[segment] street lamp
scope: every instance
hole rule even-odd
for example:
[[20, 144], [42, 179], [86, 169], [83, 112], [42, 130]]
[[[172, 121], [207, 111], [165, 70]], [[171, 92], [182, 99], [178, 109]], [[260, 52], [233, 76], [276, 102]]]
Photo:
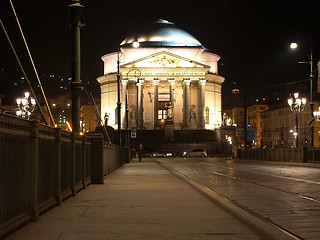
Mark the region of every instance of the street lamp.
[[[136, 68], [133, 68], [129, 70], [126, 75], [126, 79], [124, 79], [128, 81], [129, 79], [130, 72], [133, 72], [133, 75], [136, 79], [136, 83], [139, 83], [139, 79], [141, 75], [141, 71], [140, 70]], [[125, 106], [126, 104], [126, 126], [127, 130], [129, 126], [129, 120], [128, 111], [129, 113], [128, 104], [128, 86], [126, 89]], [[137, 91], [138, 93], [138, 90]]]
[[[120, 93], [120, 48], [118, 48], [117, 61], [117, 93], [117, 110], [118, 126], [118, 131], [120, 137], [121, 121], [121, 110]], [[120, 143], [121, 145], [121, 141], [120, 139]], [[121, 140], [121, 137], [120, 138]]]
[[[309, 61], [305, 62], [298, 62], [301, 63], [306, 64], [310, 64], [310, 73], [309, 77], [310, 85], [310, 109], [311, 119], [315, 118], [314, 117], [314, 112], [313, 93], [313, 77], [314, 79], [313, 70], [313, 54], [312, 43], [312, 39], [311, 41], [311, 45]], [[311, 147], [314, 147], [314, 128], [312, 125], [310, 128], [310, 143]], [[294, 42], [293, 41], [290, 45], [290, 48], [295, 49], [298, 47], [298, 44]]]
[[30, 118], [31, 113], [33, 112], [35, 108], [36, 102], [34, 98], [30, 97], [30, 93], [29, 92], [25, 92], [25, 96], [23, 98], [19, 98], [16, 100], [19, 110], [15, 112], [17, 116], [22, 118], [27, 119], [29, 120]]
[[[121, 109], [120, 92], [120, 47], [118, 48], [117, 61], [117, 113], [118, 123], [117, 127], [119, 135], [119, 144], [121, 145], [122, 143], [120, 129], [121, 131]], [[136, 36], [135, 39], [132, 44], [133, 47], [136, 48], [140, 45], [138, 40]]]
[[296, 114], [296, 134], [297, 132], [296, 139], [296, 147], [298, 147], [298, 113], [303, 112], [305, 107], [306, 101], [306, 99], [304, 98], [299, 98], [299, 93], [294, 93], [294, 96], [289, 98], [288, 100], [288, 104], [290, 108], [290, 110]]

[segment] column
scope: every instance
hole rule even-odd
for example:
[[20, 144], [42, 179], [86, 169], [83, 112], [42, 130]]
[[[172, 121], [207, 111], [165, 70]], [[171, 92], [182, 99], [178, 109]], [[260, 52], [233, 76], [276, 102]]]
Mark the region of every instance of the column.
[[185, 79], [183, 80], [184, 82], [183, 99], [183, 120], [184, 128], [187, 129], [190, 127], [190, 106], [189, 102], [190, 90], [190, 84], [191, 80], [189, 79]]
[[173, 79], [169, 79], [168, 81], [170, 85], [170, 101], [172, 106], [174, 106], [174, 88], [175, 80]]
[[158, 87], [159, 81], [158, 79], [154, 79], [153, 81], [154, 85], [154, 90], [153, 107], [153, 114], [154, 124], [154, 128], [157, 128], [158, 126]]
[[198, 120], [199, 118], [198, 124], [198, 128], [200, 129], [204, 129], [205, 127], [204, 111], [205, 105], [205, 95], [204, 91], [206, 80], [204, 79], [200, 79], [199, 82], [198, 86], [199, 90], [198, 95]]
[[127, 84], [128, 86], [128, 79], [123, 79], [121, 80], [122, 84], [122, 100], [123, 104], [122, 111], [122, 128], [127, 129], [128, 127], [128, 103], [127, 99], [128, 89]]
[[144, 80], [140, 79], [139, 78], [137, 85], [138, 88], [137, 93], [138, 91], [137, 98], [138, 98], [137, 100], [138, 116], [138, 129], [141, 129], [143, 126], [143, 86]]
[[[168, 109], [168, 114], [169, 120], [170, 118], [172, 122], [173, 121], [174, 115], [174, 88], [175, 80], [173, 79], [169, 79], [168, 81], [170, 85], [170, 109]], [[170, 110], [170, 115], [169, 113]]]

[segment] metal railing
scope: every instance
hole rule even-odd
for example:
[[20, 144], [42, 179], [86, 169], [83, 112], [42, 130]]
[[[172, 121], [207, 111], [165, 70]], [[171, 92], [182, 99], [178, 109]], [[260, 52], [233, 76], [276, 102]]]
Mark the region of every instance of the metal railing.
[[238, 157], [244, 159], [261, 160], [269, 161], [302, 162], [320, 162], [320, 148], [311, 148], [303, 147], [301, 148], [269, 148], [247, 149], [239, 149]]
[[[105, 143], [101, 134], [97, 134], [93, 136], [82, 136], [56, 128], [42, 125], [35, 121], [24, 120], [16, 117], [3, 114], [0, 113], [0, 237], [16, 228], [20, 225], [26, 222], [38, 219], [39, 215], [43, 212], [54, 206], [60, 205], [63, 200], [75, 194], [92, 182], [96, 182], [103, 183], [104, 176], [129, 161], [128, 148]], [[102, 180], [96, 181], [95, 171], [102, 173]], [[97, 153], [101, 153], [100, 157]]]
[[105, 175], [113, 171], [118, 168], [124, 164], [129, 162], [129, 147], [125, 147], [117, 145], [107, 143], [104, 139], [102, 134], [96, 133], [90, 133], [89, 135], [91, 143], [91, 177], [92, 183], [103, 183]]

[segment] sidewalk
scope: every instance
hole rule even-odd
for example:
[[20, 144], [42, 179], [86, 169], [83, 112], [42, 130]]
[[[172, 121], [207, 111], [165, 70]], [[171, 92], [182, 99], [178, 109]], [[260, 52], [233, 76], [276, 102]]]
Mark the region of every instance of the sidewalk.
[[30, 223], [10, 236], [5, 240], [68, 240], [72, 239], [79, 240], [86, 239], [99, 240], [146, 239], [150, 240], [157, 239], [192, 239], [247, 240], [264, 239], [219, 208], [211, 201], [188, 184], [152, 160], [139, 162], [134, 161], [107, 175], [104, 185], [91, 185], [86, 189], [80, 192], [75, 196], [65, 201], [60, 207], [56, 207], [41, 216], [37, 222]]

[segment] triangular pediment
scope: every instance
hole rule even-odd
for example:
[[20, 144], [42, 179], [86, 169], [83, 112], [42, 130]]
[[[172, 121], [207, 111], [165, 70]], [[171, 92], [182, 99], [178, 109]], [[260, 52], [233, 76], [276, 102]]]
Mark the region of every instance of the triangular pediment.
[[187, 58], [182, 57], [172, 53], [166, 51], [162, 51], [136, 60], [125, 64], [121, 65], [122, 68], [140, 68], [138, 67], [144, 68], [148, 67], [155, 68], [163, 67], [172, 68], [184, 68], [188, 67], [199, 68], [210, 68], [210, 66], [197, 62]]

